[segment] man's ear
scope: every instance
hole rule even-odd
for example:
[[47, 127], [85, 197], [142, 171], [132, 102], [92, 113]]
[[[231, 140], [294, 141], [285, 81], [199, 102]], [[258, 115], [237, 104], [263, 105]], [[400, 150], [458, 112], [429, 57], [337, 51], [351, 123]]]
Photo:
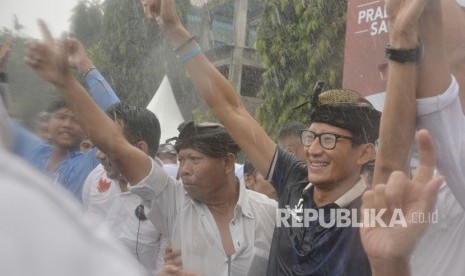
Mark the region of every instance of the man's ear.
[[359, 146], [359, 156], [357, 160], [357, 164], [361, 166], [373, 160], [375, 160], [376, 155], [375, 148], [374, 144], [370, 143], [366, 143], [368, 144], [363, 144]]
[[148, 149], [148, 144], [144, 141], [141, 141], [137, 142], [135, 146], [148, 155], [149, 154]]
[[229, 172], [235, 173], [235, 168], [236, 156], [234, 154], [230, 153], [228, 153], [227, 156], [224, 157], [225, 163], [225, 172], [227, 173], [231, 173]]

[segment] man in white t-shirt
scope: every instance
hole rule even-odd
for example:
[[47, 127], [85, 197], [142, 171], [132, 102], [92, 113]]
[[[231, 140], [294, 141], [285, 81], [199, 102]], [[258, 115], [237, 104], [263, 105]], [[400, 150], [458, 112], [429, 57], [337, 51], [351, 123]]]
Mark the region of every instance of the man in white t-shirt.
[[173, 145], [169, 143], [165, 143], [160, 145], [156, 155], [163, 163], [163, 166], [165, 170], [169, 175], [175, 179], [177, 179], [178, 170], [177, 157], [177, 153]]
[[[389, 74], [386, 99], [384, 104], [383, 117], [380, 129], [380, 140], [373, 185], [385, 183], [390, 172], [396, 170], [401, 170], [408, 165], [408, 152], [416, 127], [427, 129], [431, 134], [436, 152], [438, 170], [445, 177], [446, 183], [440, 187], [436, 204], [432, 213], [424, 219], [431, 224], [422, 238], [418, 234], [417, 247], [409, 258], [412, 275], [462, 275], [465, 270], [465, 264], [457, 260], [465, 255], [465, 173], [463, 165], [465, 164], [465, 118], [462, 112], [459, 96], [459, 87], [455, 77], [451, 75], [451, 68], [449, 64], [449, 57], [446, 53], [447, 47], [443, 39], [445, 32], [443, 28], [447, 29], [446, 16], [442, 16], [442, 10], [458, 10], [455, 0], [430, 0], [410, 5], [404, 4], [409, 1], [387, 1], [390, 25], [390, 42], [388, 51], [389, 65]], [[399, 194], [392, 194], [394, 199]], [[423, 41], [423, 45], [418, 41]]]
[[[137, 259], [152, 275], [156, 275], [164, 263], [164, 251], [169, 241], [161, 234], [145, 216], [141, 198], [127, 190], [127, 182], [117, 167], [106, 154], [101, 151], [97, 151], [97, 156], [102, 163], [91, 172], [84, 184], [82, 197], [84, 209], [89, 217], [103, 225], [123, 243], [127, 246]], [[131, 106], [121, 103], [108, 108], [107, 113], [117, 122], [126, 138], [149, 156], [153, 156], [157, 150], [160, 133], [159, 123], [155, 115], [145, 108]]]

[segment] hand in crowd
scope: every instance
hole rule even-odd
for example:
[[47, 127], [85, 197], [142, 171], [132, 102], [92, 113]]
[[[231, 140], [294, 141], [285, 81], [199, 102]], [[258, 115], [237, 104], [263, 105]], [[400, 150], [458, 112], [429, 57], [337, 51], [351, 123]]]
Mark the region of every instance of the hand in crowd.
[[8, 58], [9, 57], [10, 49], [14, 39], [13, 37], [10, 37], [5, 44], [0, 44], [0, 72], [5, 72], [5, 69]]
[[418, 39], [418, 24], [425, 8], [429, 9], [440, 4], [440, 0], [386, 0], [386, 10], [388, 15], [390, 42], [395, 48], [398, 41], [398, 39], [407, 40], [413, 47], [416, 46]]
[[66, 47], [67, 40], [67, 36], [65, 33], [59, 41], [54, 39], [53, 38], [47, 26], [44, 21], [40, 20], [39, 19], [38, 24], [42, 33], [43, 39], [42, 41], [34, 41], [30, 43], [27, 55], [25, 59], [26, 63], [32, 67], [36, 72], [39, 75], [44, 79], [60, 87], [64, 84], [65, 79], [72, 76], [69, 69], [68, 58], [68, 47]]
[[187, 271], [183, 269], [182, 268], [181, 251], [179, 250], [173, 250], [171, 246], [167, 246], [165, 251], [165, 255], [164, 258], [165, 264], [159, 274], [161, 276], [198, 276], [198, 274], [193, 272]]
[[174, 265], [171, 265], [165, 264], [161, 270], [158, 275], [161, 276], [199, 276], [197, 273], [184, 270]]
[[382, 209], [388, 209], [382, 217], [387, 226], [390, 222], [395, 209], [400, 209], [405, 219], [407, 227], [403, 227], [397, 224], [395, 227], [383, 227], [377, 224], [375, 227], [361, 227], [361, 233], [362, 243], [371, 262], [376, 261], [408, 259], [416, 244], [426, 230], [428, 223], [420, 223], [415, 220], [415, 214], [424, 214], [426, 219], [434, 207], [439, 187], [443, 181], [443, 178], [439, 176], [433, 177], [435, 169], [435, 154], [430, 134], [425, 130], [418, 131], [418, 143], [420, 158], [418, 167], [413, 178], [409, 180], [406, 175], [400, 172], [393, 172], [386, 184], [379, 184], [373, 190], [365, 192], [363, 197], [362, 214], [362, 222], [363, 220], [364, 209], [374, 209], [378, 211]]
[[177, 15], [176, 9], [173, 0], [141, 0], [144, 9], [144, 13], [145, 13], [148, 19], [152, 19], [155, 15], [156, 20], [162, 31], [166, 32], [176, 28], [182, 25]]
[[86, 73], [93, 65], [92, 61], [89, 58], [84, 47], [80, 41], [74, 38], [70, 38], [67, 42], [68, 48], [68, 56], [69, 66], [76, 69], [80, 72], [82, 73]]
[[179, 267], [182, 267], [181, 251], [179, 250], [175, 250], [174, 252], [171, 246], [167, 246], [165, 251], [165, 255], [164, 258], [165, 264], [171, 265]]

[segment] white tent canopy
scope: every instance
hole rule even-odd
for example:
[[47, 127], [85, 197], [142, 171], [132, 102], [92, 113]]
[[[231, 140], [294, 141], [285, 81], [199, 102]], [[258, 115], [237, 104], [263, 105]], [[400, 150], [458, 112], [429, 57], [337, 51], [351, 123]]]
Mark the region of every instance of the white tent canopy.
[[161, 134], [160, 143], [164, 143], [166, 139], [178, 136], [177, 128], [184, 120], [173, 93], [168, 77], [165, 74], [165, 76], [157, 91], [150, 102], [147, 106], [147, 108], [154, 113], [157, 117], [160, 123], [161, 129]]

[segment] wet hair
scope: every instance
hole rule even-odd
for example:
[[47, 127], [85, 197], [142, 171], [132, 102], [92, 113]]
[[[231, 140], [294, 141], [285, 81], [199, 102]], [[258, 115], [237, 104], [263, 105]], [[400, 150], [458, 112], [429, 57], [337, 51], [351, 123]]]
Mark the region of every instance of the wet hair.
[[300, 140], [300, 136], [301, 130], [306, 129], [308, 128], [303, 124], [299, 122], [295, 121], [288, 121], [279, 129], [277, 137], [278, 142], [288, 137], [294, 136], [299, 137], [299, 141]]
[[231, 153], [235, 155], [240, 151], [239, 147], [231, 137], [224, 127], [219, 124], [206, 122], [197, 124], [192, 121], [181, 124], [178, 128], [180, 132], [177, 140], [175, 146], [176, 151], [179, 153], [180, 150], [188, 148], [198, 151], [212, 158], [221, 158], [226, 156]]
[[255, 169], [251, 162], [247, 160], [245, 160], [243, 167], [243, 172], [244, 174], [253, 175], [253, 174], [255, 171]]
[[67, 108], [69, 107], [67, 103], [62, 99], [61, 98], [53, 101], [49, 104], [45, 112], [52, 113], [58, 110], [59, 109], [63, 108]]
[[165, 143], [160, 145], [158, 150], [155, 156], [162, 160], [169, 160], [176, 164], [177, 160], [177, 153], [173, 145], [169, 143]]
[[154, 158], [159, 147], [159, 143], [161, 132], [160, 125], [156, 115], [144, 107], [132, 106], [119, 102], [109, 107], [106, 113], [114, 120], [121, 124], [123, 131], [123, 133], [128, 142], [134, 145], [141, 141], [145, 141], [148, 146], [148, 155]]

